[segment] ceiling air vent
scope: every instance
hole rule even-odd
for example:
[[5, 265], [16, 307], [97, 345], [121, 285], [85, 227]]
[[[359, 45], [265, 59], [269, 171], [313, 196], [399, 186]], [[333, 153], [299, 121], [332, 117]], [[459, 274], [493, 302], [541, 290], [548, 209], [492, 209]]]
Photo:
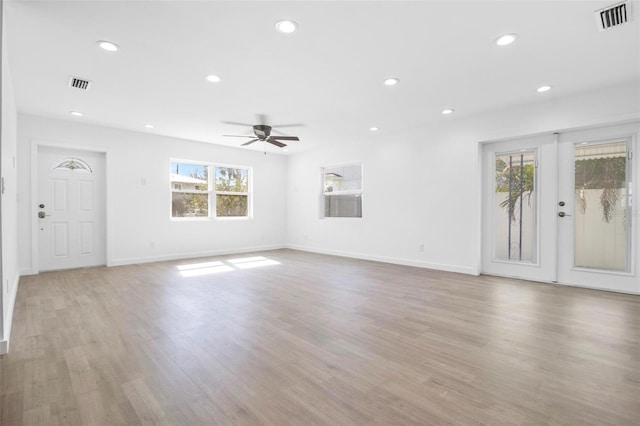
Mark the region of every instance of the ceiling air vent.
[[604, 31], [623, 24], [631, 20], [630, 2], [627, 1], [615, 4], [606, 8], [595, 11], [595, 16], [599, 30]]
[[89, 89], [91, 84], [92, 83], [88, 80], [83, 79], [76, 77], [70, 76], [69, 81], [69, 87], [76, 88], [85, 91]]

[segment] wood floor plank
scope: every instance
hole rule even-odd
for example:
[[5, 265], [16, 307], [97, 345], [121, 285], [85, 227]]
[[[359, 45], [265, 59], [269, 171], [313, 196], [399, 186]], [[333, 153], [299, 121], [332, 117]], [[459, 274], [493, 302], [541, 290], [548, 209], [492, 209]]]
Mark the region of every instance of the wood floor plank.
[[[479, 277], [287, 250], [116, 267], [51, 272], [21, 278], [15, 307], [10, 354], [0, 359], [0, 425], [132, 425], [157, 424], [290, 425], [437, 425], [441, 424], [586, 425], [640, 425], [640, 297], [485, 276]], [[211, 271], [212, 263], [226, 265], [226, 272]]]

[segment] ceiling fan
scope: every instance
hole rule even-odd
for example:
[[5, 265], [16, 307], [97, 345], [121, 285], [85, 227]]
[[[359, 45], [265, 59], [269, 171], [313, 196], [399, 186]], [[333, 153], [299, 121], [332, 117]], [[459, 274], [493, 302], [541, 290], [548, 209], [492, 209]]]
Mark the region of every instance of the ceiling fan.
[[[272, 126], [264, 124], [267, 120], [265, 115], [260, 114], [257, 116], [259, 124], [252, 125], [251, 124], [225, 121], [222, 123], [245, 126], [248, 126], [253, 128], [254, 135], [233, 135], [225, 134], [224, 137], [239, 137], [250, 138], [252, 139], [240, 145], [242, 146], [246, 146], [258, 141], [261, 141], [269, 143], [279, 147], [284, 147], [288, 145], [280, 141], [299, 141], [298, 136], [277, 136], [271, 135], [272, 127], [276, 127], [280, 128], [285, 127], [299, 127], [304, 125], [302, 124], [288, 124]], [[274, 130], [275, 134], [279, 132]]]

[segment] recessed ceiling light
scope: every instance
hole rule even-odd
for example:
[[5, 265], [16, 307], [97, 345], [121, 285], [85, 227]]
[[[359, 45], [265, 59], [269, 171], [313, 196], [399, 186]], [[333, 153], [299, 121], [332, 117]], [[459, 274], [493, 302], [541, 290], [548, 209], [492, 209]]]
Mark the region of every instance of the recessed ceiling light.
[[145, 124], [145, 126], [144, 127], [149, 129], [153, 129], [154, 127], [154, 125], [150, 124]]
[[115, 52], [119, 50], [119, 46], [116, 44], [112, 42], [104, 40], [100, 40], [96, 42], [100, 48], [110, 52]]
[[295, 21], [289, 20], [279, 20], [275, 25], [276, 29], [280, 32], [283, 33], [288, 34], [292, 33], [296, 31], [298, 27], [298, 25]]
[[516, 34], [505, 34], [496, 39], [495, 43], [499, 46], [505, 46], [511, 44], [517, 39], [518, 35]]
[[76, 111], [70, 111], [70, 115], [74, 116], [79, 117], [83, 116], [83, 113]]
[[283, 149], [283, 152], [288, 152], [288, 149]]
[[551, 90], [551, 86], [545, 85], [543, 85], [537, 89], [537, 92], [542, 93], [542, 92], [546, 92], [550, 90]]
[[394, 77], [389, 77], [391, 78], [387, 78], [384, 80], [384, 84], [388, 86], [392, 86], [397, 84], [399, 83], [399, 79]]
[[206, 76], [206, 80], [213, 83], [216, 83], [221, 81], [221, 79], [219, 76], [215, 75], [211, 74], [213, 75], [210, 75]]
[[451, 114], [455, 111], [452, 109], [444, 109], [442, 112], [442, 114], [447, 115]]
[[370, 131], [375, 132], [376, 132], [380, 129], [378, 127], [374, 126], [372, 127], [370, 127]]

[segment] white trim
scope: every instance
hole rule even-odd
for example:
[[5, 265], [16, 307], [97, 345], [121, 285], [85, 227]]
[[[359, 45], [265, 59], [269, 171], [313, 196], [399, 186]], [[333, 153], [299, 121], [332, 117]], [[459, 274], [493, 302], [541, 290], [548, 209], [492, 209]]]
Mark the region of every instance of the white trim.
[[323, 195], [328, 196], [350, 195], [361, 195], [363, 191], [360, 189], [356, 190], [351, 190], [331, 191], [327, 191], [323, 192]]
[[640, 292], [630, 291], [625, 291], [623, 290], [610, 288], [593, 286], [594, 287], [575, 284], [559, 282], [545, 281], [541, 281], [524, 278], [519, 277], [515, 276], [504, 275], [491, 273], [491, 274], [486, 273], [482, 273], [481, 275], [498, 277], [502, 278], [506, 278], [529, 282], [539, 284], [552, 285], [556, 286], [558, 285], [568, 287], [580, 288], [585, 290], [604, 291], [621, 294], [640, 295]]
[[472, 254], [473, 275], [480, 275], [482, 268], [482, 240], [484, 236], [483, 232], [482, 223], [483, 216], [482, 215], [483, 187], [483, 152], [484, 146], [480, 143], [476, 143], [474, 147], [476, 158], [475, 170], [476, 180], [476, 196], [474, 199], [475, 203], [472, 207], [472, 211], [475, 213], [474, 217], [476, 229], [475, 236], [475, 249]]
[[274, 250], [286, 248], [284, 244], [280, 245], [270, 245], [264, 246], [246, 247], [235, 249], [228, 249], [183, 253], [176, 253], [163, 255], [143, 257], [132, 258], [114, 259], [111, 266], [118, 266], [166, 261], [186, 259], [216, 256], [231, 254], [247, 253]]
[[0, 341], [0, 356], [8, 353], [10, 341], [11, 332], [13, 316], [15, 304], [19, 282], [20, 275], [16, 275], [14, 279], [13, 292], [9, 294], [10, 298], [9, 300], [7, 312], [5, 316], [6, 322], [4, 325], [4, 340]]
[[[553, 187], [553, 199], [554, 205], [559, 207], [560, 195], [560, 184], [558, 180], [560, 173], [560, 163], [559, 132], [553, 132], [553, 142], [555, 159], [554, 180], [556, 183]], [[558, 215], [554, 213], [553, 220], [554, 243], [551, 249], [553, 251], [552, 262], [553, 262], [552, 269], [552, 283], [558, 283], [559, 266], [559, 243], [560, 245], [559, 236], [559, 228]]]
[[295, 250], [336, 256], [366, 260], [408, 266], [451, 272], [477, 276], [478, 275], [473, 267], [426, 262], [417, 260], [374, 255], [359, 253], [330, 250], [314, 247], [295, 244], [287, 244], [285, 248]]

